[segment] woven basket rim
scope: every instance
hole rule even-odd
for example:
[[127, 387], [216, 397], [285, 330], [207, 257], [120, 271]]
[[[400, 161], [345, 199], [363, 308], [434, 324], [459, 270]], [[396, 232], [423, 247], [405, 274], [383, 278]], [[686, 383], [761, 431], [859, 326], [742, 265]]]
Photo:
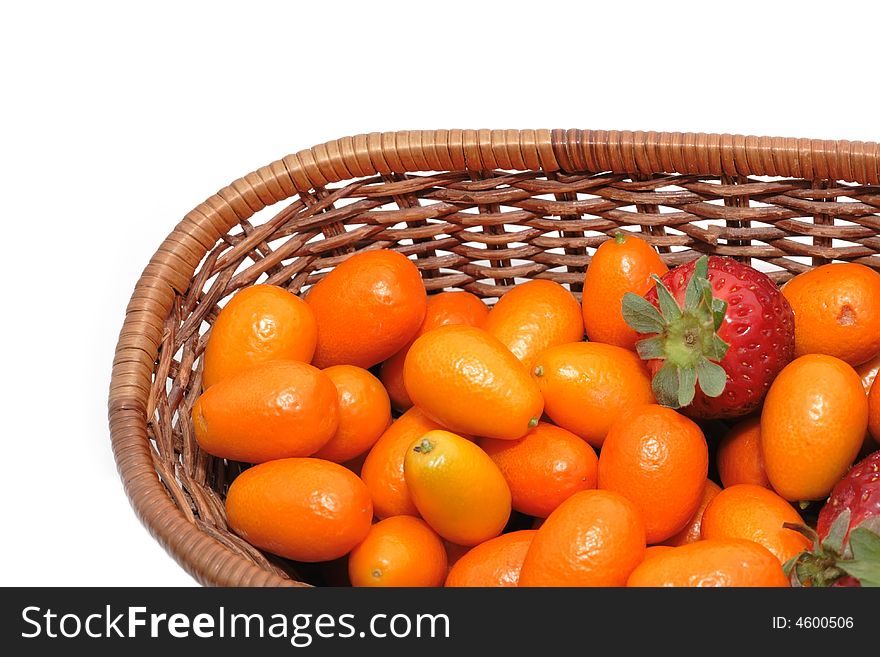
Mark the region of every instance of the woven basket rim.
[[849, 182], [866, 185], [880, 185], [880, 144], [873, 142], [698, 133], [585, 130], [482, 130], [382, 131], [337, 139], [288, 155], [234, 181], [191, 210], [159, 246], [136, 283], [117, 342], [108, 398], [108, 416], [112, 451], [127, 496], [139, 520], [174, 559], [201, 584], [216, 586], [289, 586], [302, 584], [269, 572], [246, 560], [187, 520], [170, 499], [156, 473], [148, 443], [146, 414], [153, 373], [164, 326], [176, 294], [184, 294], [200, 262], [225, 232], [263, 208], [319, 186], [372, 175], [426, 171], [479, 171], [605, 172], [635, 174], [679, 174], [786, 177]]

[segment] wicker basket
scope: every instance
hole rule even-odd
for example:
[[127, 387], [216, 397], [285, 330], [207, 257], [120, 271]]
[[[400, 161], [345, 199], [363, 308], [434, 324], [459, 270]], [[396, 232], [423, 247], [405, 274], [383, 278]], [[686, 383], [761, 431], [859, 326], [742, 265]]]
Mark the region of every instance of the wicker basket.
[[[833, 259], [880, 267], [880, 144], [711, 134], [569, 130], [439, 130], [379, 133], [342, 138], [283, 158], [235, 181], [191, 211], [162, 243], [135, 286], [117, 345], [109, 397], [109, 419], [113, 451], [130, 503], [151, 533], [192, 576], [204, 585], [237, 586], [300, 585], [309, 580], [308, 569], [261, 553], [227, 530], [222, 499], [230, 482], [245, 465], [212, 458], [197, 449], [190, 422], [190, 410], [200, 390], [201, 358], [208, 332], [224, 299], [246, 285], [269, 281], [299, 292], [356, 251], [393, 248], [415, 260], [429, 293], [456, 287], [492, 300], [523, 279], [548, 278], [568, 286], [578, 297], [591, 252], [618, 229], [639, 230], [671, 266], [693, 258], [695, 252], [729, 255], [762, 267], [778, 282]], [[287, 205], [273, 214], [266, 208], [283, 200]]]

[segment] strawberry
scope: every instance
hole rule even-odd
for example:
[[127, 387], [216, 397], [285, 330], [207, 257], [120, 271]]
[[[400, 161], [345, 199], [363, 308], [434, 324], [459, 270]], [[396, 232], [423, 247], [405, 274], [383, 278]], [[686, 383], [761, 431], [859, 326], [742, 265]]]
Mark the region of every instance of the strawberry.
[[794, 316], [789, 303], [766, 274], [728, 257], [703, 256], [668, 271], [644, 297], [628, 292], [623, 298], [623, 317], [632, 328], [647, 336], [636, 345], [639, 355], [647, 361], [653, 376], [653, 389], [658, 402], [698, 419], [725, 419], [748, 415], [759, 407], [776, 375], [794, 357]]
[[819, 514], [815, 531], [802, 525], [785, 525], [808, 536], [813, 542], [813, 550], [796, 556], [785, 565], [794, 586], [880, 586], [880, 449], [861, 460], [834, 486], [828, 499]]

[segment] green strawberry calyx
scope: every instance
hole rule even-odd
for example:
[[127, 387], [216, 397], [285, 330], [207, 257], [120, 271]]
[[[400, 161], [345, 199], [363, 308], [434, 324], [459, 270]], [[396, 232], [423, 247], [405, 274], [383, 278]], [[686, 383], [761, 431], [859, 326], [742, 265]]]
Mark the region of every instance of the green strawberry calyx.
[[784, 523], [784, 527], [799, 532], [811, 540], [812, 548], [793, 557], [784, 564], [784, 573], [800, 586], [829, 587], [846, 575], [857, 579], [862, 587], [880, 587], [880, 535], [874, 531], [877, 524], [867, 521], [849, 531], [848, 540], [846, 535], [852, 513], [846, 508], [833, 522], [824, 540], [820, 540], [814, 529], [798, 523]]
[[727, 382], [727, 373], [719, 364], [730, 346], [716, 333], [723, 323], [728, 304], [725, 300], [714, 297], [708, 275], [708, 256], [702, 256], [696, 262], [694, 272], [687, 285], [683, 308], [679, 304], [659, 277], [651, 275], [655, 282], [659, 309], [643, 297], [631, 292], [626, 293], [622, 300], [622, 315], [627, 324], [638, 333], [651, 335], [636, 344], [637, 352], [642, 359], [665, 361], [652, 380], [653, 393], [660, 404], [674, 408], [685, 407], [693, 401], [697, 384], [707, 397], [718, 397], [723, 391]]

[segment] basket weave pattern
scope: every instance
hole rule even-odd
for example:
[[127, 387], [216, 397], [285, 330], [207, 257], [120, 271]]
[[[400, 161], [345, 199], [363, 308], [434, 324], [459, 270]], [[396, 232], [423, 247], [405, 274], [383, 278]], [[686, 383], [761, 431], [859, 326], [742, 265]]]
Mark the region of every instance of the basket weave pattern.
[[620, 229], [640, 231], [670, 266], [693, 259], [697, 252], [731, 256], [761, 267], [778, 283], [817, 265], [840, 259], [880, 267], [880, 144], [700, 134], [543, 130], [439, 130], [370, 134], [336, 140], [284, 158], [233, 182], [190, 212], [161, 245], [136, 284], [117, 345], [109, 401], [112, 446], [125, 489], [142, 522], [180, 564], [202, 584], [230, 586], [301, 585], [298, 567], [256, 550], [227, 529], [222, 499], [227, 487], [246, 464], [229, 463], [201, 452], [194, 439], [189, 413], [201, 389], [201, 357], [210, 329], [225, 299], [242, 287], [265, 281], [301, 293], [351, 254], [367, 249], [392, 248], [414, 259], [429, 292], [460, 288], [492, 301], [521, 280], [543, 277], [564, 284], [579, 298], [584, 272], [596, 247]]

